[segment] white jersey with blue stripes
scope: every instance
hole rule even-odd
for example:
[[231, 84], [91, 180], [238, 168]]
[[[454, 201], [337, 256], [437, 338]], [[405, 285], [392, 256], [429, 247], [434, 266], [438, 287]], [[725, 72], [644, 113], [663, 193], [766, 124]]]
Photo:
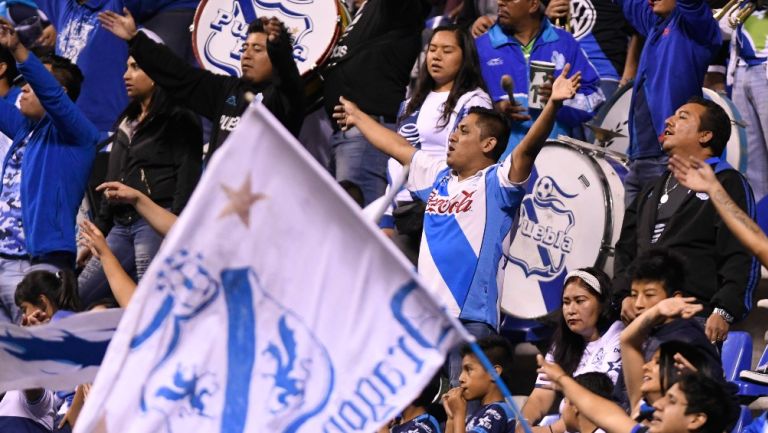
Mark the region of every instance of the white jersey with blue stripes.
[[482, 322], [497, 328], [499, 320], [499, 286], [497, 282], [498, 265], [502, 255], [502, 242], [509, 232], [525, 192], [523, 186], [525, 182], [513, 183], [508, 179], [510, 156], [501, 163], [489, 166], [471, 177], [460, 181], [455, 173], [447, 167], [445, 159], [432, 157], [425, 152], [417, 151], [412, 159], [407, 188], [427, 204], [418, 264], [419, 272], [448, 308], [449, 312], [463, 320]]

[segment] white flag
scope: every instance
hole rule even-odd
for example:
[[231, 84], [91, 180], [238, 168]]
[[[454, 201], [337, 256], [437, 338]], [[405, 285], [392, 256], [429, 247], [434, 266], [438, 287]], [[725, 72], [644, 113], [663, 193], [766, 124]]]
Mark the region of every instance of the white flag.
[[110, 347], [75, 432], [312, 432], [371, 432], [388, 421], [414, 399], [444, 361], [448, 349], [459, 341], [459, 330], [429, 294], [418, 286], [412, 266], [394, 249], [327, 174], [279, 124], [263, 106], [256, 104], [243, 114], [240, 125], [214, 157], [190, 201], [141, 282]]
[[0, 393], [10, 390], [18, 390], [41, 387], [54, 390], [72, 390], [79, 384], [92, 382], [95, 377], [111, 339], [120, 321], [122, 310], [116, 309], [78, 314], [40, 326], [22, 327], [11, 324], [0, 324]]

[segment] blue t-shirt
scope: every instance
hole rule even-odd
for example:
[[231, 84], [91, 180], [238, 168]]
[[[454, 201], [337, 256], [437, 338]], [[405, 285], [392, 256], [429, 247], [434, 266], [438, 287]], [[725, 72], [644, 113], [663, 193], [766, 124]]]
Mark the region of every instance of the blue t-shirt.
[[431, 414], [425, 413], [407, 422], [391, 428], [391, 433], [441, 433], [440, 427], [438, 422]]
[[507, 403], [503, 402], [496, 402], [484, 406], [480, 408], [473, 414], [467, 418], [466, 429], [466, 433], [505, 433], [514, 431], [515, 424], [514, 413]]

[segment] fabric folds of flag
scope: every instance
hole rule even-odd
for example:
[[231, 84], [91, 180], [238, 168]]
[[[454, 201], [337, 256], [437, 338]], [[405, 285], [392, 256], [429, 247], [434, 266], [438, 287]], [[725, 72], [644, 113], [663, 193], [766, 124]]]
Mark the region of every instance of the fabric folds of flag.
[[190, 201], [141, 282], [110, 347], [75, 431], [124, 432], [371, 432], [395, 416], [417, 396], [443, 362], [447, 351], [465, 336], [434, 298], [420, 286], [413, 268], [369, 222], [363, 220], [356, 205], [264, 107], [255, 103], [242, 117], [239, 127], [216, 153]]
[[94, 312], [73, 315], [41, 326], [23, 327], [11, 324], [0, 324], [0, 393], [11, 390], [20, 390], [39, 387], [55, 390], [72, 390], [79, 384], [93, 382], [111, 339], [116, 330], [123, 310], [114, 309], [106, 311]]

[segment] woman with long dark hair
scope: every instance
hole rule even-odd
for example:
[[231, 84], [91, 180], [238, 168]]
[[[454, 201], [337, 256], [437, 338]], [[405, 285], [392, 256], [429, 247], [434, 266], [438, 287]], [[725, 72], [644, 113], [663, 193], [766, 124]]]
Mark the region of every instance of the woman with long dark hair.
[[[106, 180], [121, 182], [143, 193], [154, 202], [176, 214], [180, 213], [190, 196], [199, 178], [202, 167], [202, 131], [197, 117], [189, 111], [178, 106], [139, 68], [135, 60], [130, 56], [124, 78], [131, 102], [118, 120], [108, 164]], [[159, 248], [162, 239], [130, 205], [103, 200], [96, 219], [96, 224], [106, 236], [107, 243], [122, 266], [134, 279], [140, 279]], [[99, 258], [92, 257], [88, 261], [79, 277], [79, 292], [85, 305], [111, 295]], [[81, 265], [85, 260], [81, 256], [78, 261]], [[87, 248], [85, 254], [91, 253]]]
[[[381, 140], [385, 141], [404, 140], [433, 156], [445, 157], [450, 134], [472, 106], [492, 108], [492, 103], [486, 91], [473, 38], [466, 30], [454, 25], [439, 26], [434, 30], [428, 43], [425, 60], [420, 66], [419, 75], [410, 98], [403, 101], [398, 119], [397, 134], [379, 124], [374, 127], [361, 129], [362, 134], [370, 141]], [[395, 201], [399, 209], [393, 218], [390, 209], [382, 220], [381, 226], [392, 234], [396, 221], [399, 234], [406, 235], [407, 250], [415, 254], [421, 234], [421, 221], [424, 207], [413, 203], [413, 199], [407, 191], [401, 191]], [[394, 159], [390, 159], [388, 165], [388, 177], [392, 179], [399, 178], [403, 168]]]
[[[572, 376], [588, 372], [597, 372], [606, 373], [615, 384], [621, 369], [620, 335], [625, 326], [620, 321], [616, 321], [611, 306], [611, 279], [600, 269], [589, 267], [572, 271], [566, 276], [562, 298], [562, 313], [545, 360], [561, 365], [566, 373]], [[545, 376], [539, 375], [536, 381], [536, 386], [523, 408], [523, 416], [532, 423], [540, 421], [547, 413], [555, 401], [556, 392]], [[561, 420], [551, 427], [555, 433], [566, 431]]]

